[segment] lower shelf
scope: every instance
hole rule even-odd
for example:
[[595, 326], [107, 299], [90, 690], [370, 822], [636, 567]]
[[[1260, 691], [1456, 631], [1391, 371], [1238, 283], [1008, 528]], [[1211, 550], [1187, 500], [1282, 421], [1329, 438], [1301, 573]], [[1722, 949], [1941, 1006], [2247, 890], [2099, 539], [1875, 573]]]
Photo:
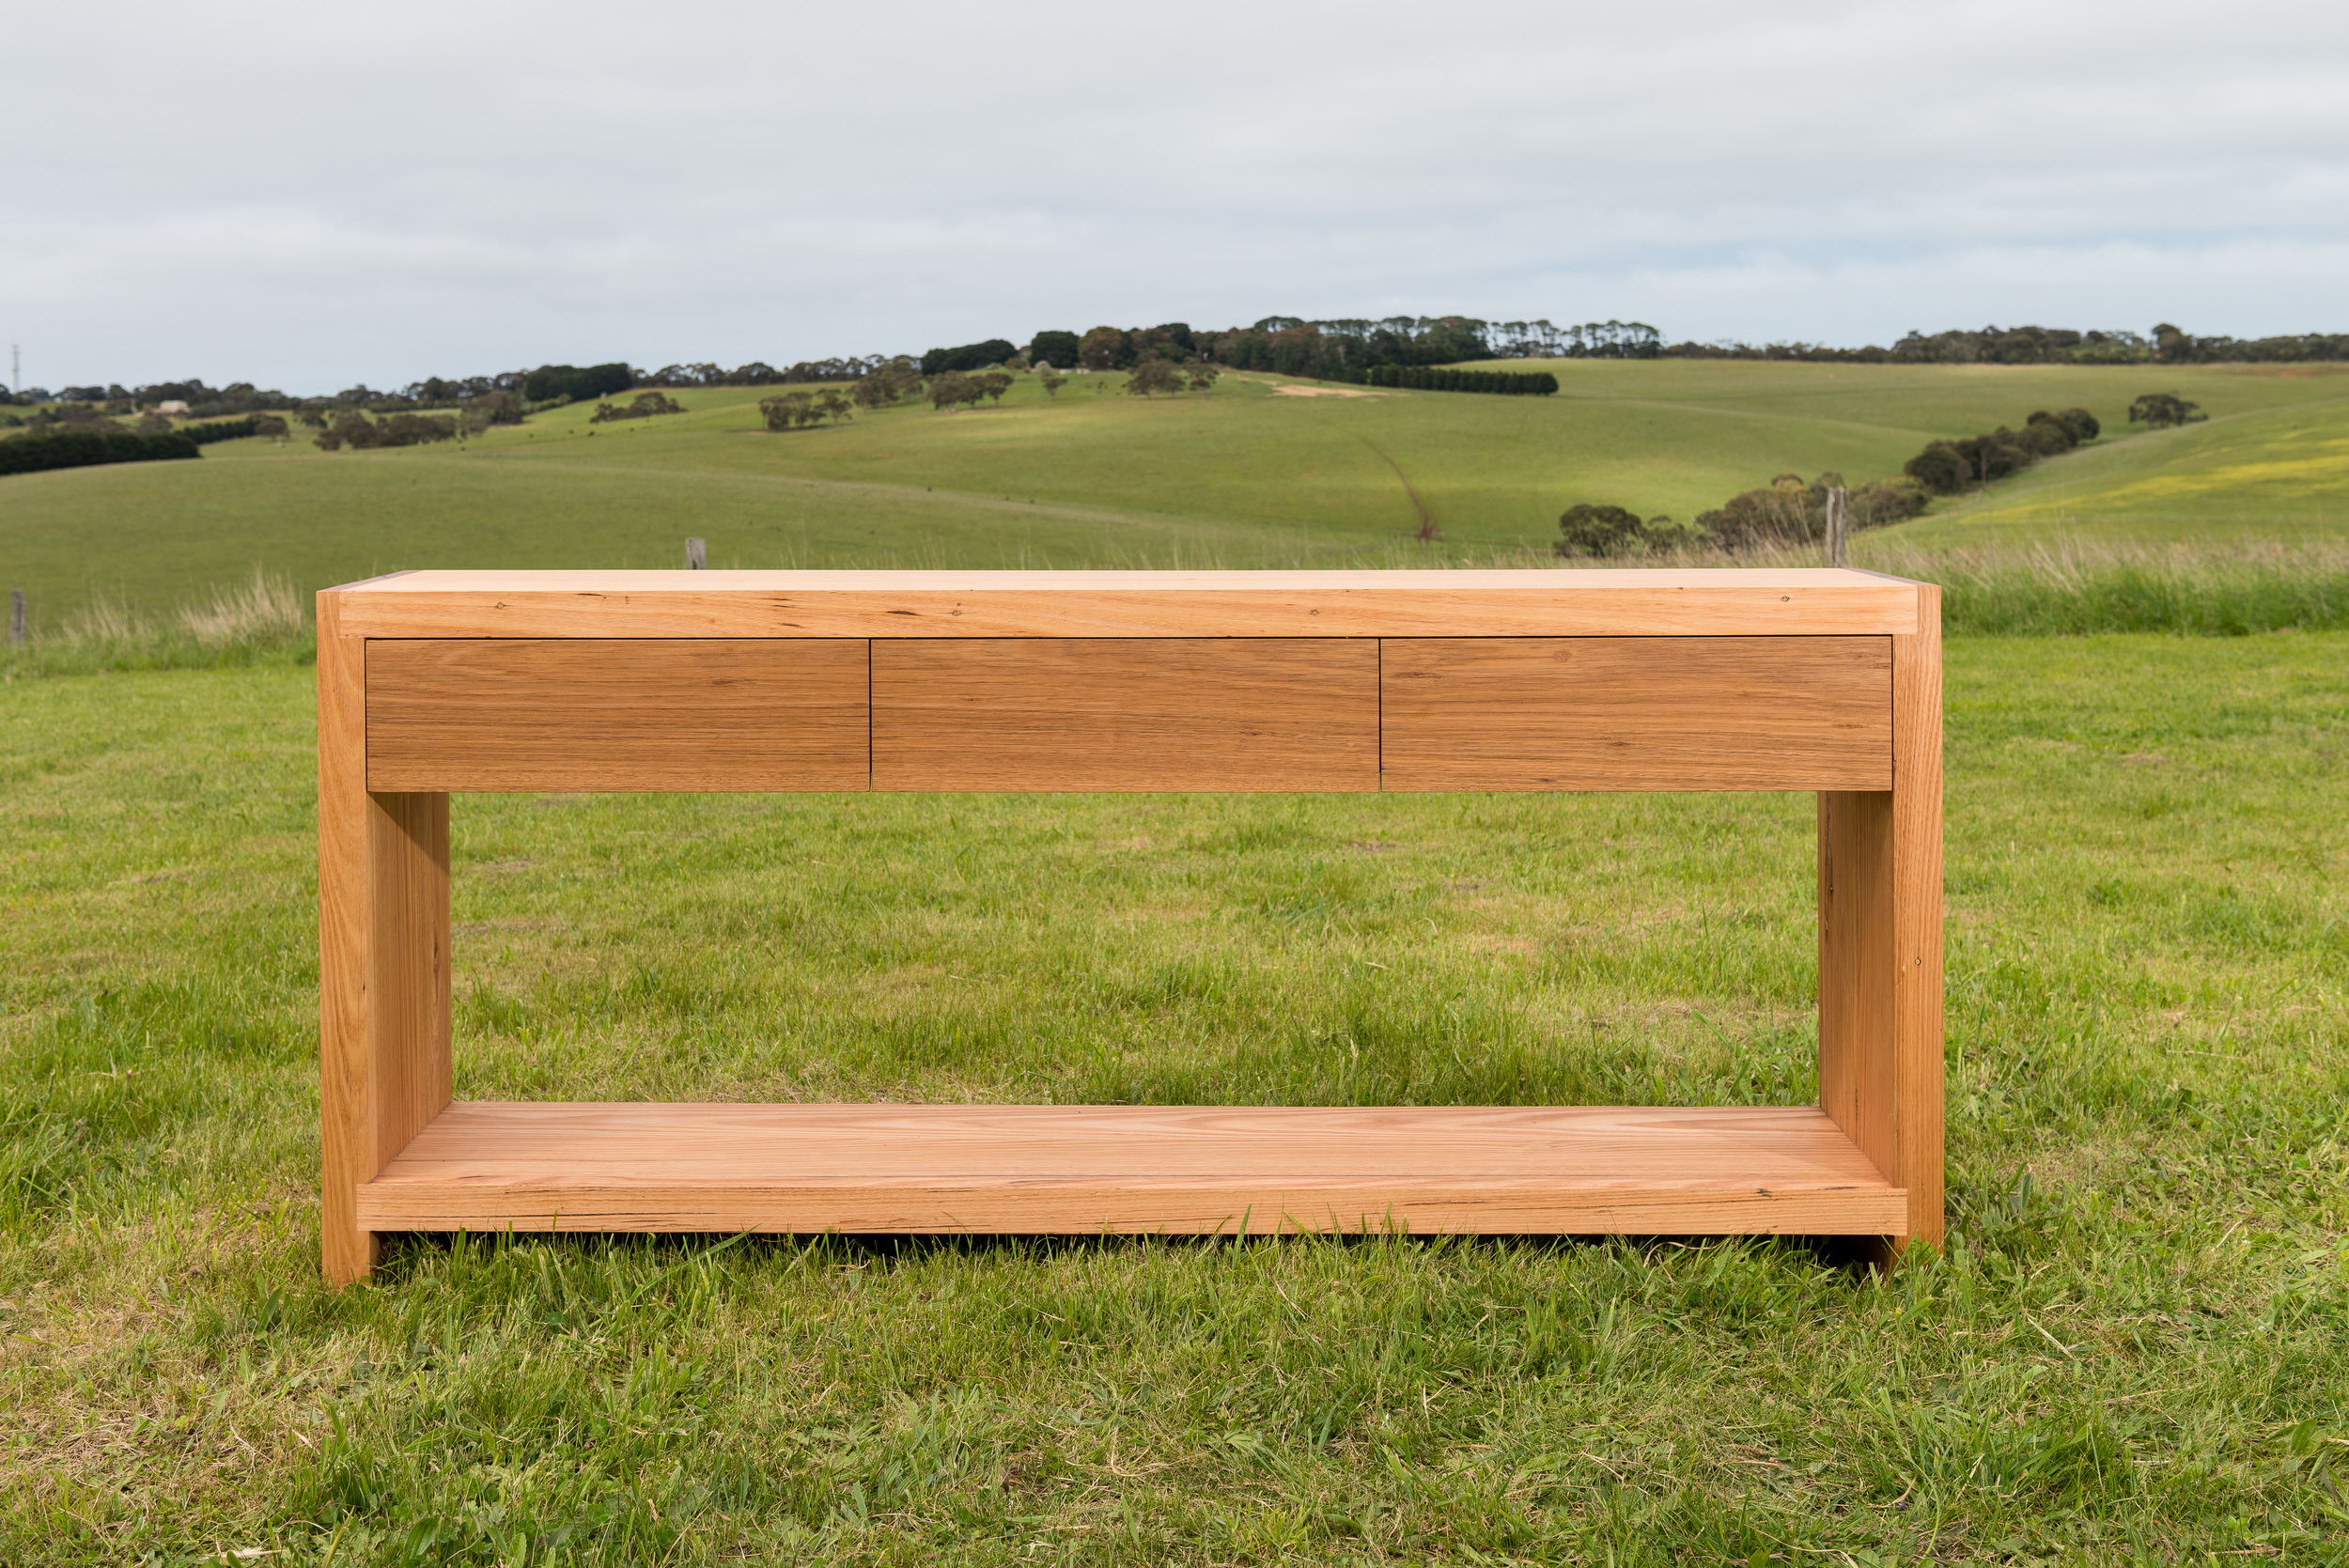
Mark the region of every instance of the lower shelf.
[[1906, 1196], [1816, 1108], [1295, 1108], [455, 1102], [357, 1194], [359, 1224], [366, 1230], [934, 1234], [1222, 1234], [1313, 1231], [1500, 1234], [1895, 1234], [1906, 1228]]

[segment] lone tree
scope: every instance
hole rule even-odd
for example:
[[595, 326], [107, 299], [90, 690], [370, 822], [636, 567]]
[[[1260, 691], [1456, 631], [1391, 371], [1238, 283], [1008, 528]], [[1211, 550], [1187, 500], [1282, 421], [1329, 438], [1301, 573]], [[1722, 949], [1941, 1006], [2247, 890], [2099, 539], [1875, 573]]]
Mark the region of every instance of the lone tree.
[[2127, 416], [2132, 423], [2143, 423], [2154, 429], [2206, 420], [2207, 416], [2197, 404], [2168, 393], [2143, 395], [2132, 402]]
[[1070, 379], [1048, 367], [1042, 370], [1038, 377], [1039, 382], [1049, 397], [1056, 397], [1057, 392]]

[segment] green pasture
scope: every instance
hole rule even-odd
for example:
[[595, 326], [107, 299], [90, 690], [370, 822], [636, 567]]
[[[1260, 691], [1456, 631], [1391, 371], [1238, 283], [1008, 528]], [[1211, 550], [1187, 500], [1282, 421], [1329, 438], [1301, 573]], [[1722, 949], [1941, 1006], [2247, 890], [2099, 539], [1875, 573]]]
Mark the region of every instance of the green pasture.
[[[1554, 364], [1564, 390], [1548, 399], [1397, 391], [1368, 396], [1286, 395], [1271, 378], [1227, 376], [1211, 394], [1137, 400], [1118, 394], [1118, 377], [1075, 378], [1052, 399], [1027, 377], [998, 405], [949, 414], [909, 405], [782, 436], [762, 429], [755, 390], [683, 391], [686, 414], [595, 427], [578, 405], [461, 445], [326, 454], [297, 438], [215, 443], [199, 461], [97, 468], [0, 479], [0, 578], [30, 594], [37, 626], [53, 629], [96, 595], [155, 613], [265, 567], [307, 589], [410, 567], [653, 567], [680, 565], [687, 535], [708, 539], [711, 566], [1250, 567], [1458, 560], [1550, 547], [1559, 511], [1583, 499], [1686, 518], [1785, 472], [1887, 476], [1928, 440], [2019, 423], [2035, 408], [2086, 405], [2106, 424], [2105, 441], [1893, 533], [1920, 545], [2088, 527], [2105, 537], [2339, 536], [2349, 512], [2349, 380], [2326, 367], [2003, 367], [1570, 361]], [[2172, 390], [2202, 403], [2212, 422], [2177, 432], [2130, 434], [2123, 416], [2133, 396]], [[1423, 507], [1441, 542], [1418, 545]]]
[[[1876, 1280], [1796, 1245], [1294, 1240], [1243, 1245], [526, 1240], [400, 1246], [375, 1282], [334, 1296], [318, 1283], [312, 701], [303, 669], [125, 675], [0, 683], [0, 1561], [328, 1563], [2150, 1562], [2337, 1562], [2349, 1520], [2349, 1163], [2340, 1116], [2349, 1087], [2349, 640], [2309, 634], [1969, 639], [1948, 644], [1950, 1247]], [[455, 815], [459, 1094], [1158, 1101], [1801, 1101], [1812, 1087], [1812, 802], [1804, 796], [466, 797]], [[612, 444], [724, 447], [723, 406], [705, 433], [573, 440], [568, 454], [365, 458], [380, 474], [595, 473]], [[1015, 415], [883, 418], [832, 443], [1014, 441]], [[1069, 417], [1166, 422], [1221, 414], [1081, 404]], [[742, 438], [759, 455], [833, 438]]]

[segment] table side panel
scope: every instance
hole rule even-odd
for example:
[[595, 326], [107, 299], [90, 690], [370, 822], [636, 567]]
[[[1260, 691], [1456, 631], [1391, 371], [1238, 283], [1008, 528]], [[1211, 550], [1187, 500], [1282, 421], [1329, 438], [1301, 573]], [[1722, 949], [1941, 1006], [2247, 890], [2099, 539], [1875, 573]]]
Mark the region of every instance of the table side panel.
[[1891, 786], [1891, 640], [1882, 637], [1388, 639], [1382, 647], [1383, 788], [1394, 791], [1487, 790], [1881, 790]]
[[863, 639], [371, 639], [366, 657], [367, 784], [377, 791], [620, 790], [863, 790], [869, 786], [869, 654]]
[[877, 642], [873, 644], [873, 784], [879, 790], [1368, 791], [1377, 788], [1379, 759], [1378, 648], [1369, 640], [1166, 638], [1146, 640], [1045, 639], [959, 643]]

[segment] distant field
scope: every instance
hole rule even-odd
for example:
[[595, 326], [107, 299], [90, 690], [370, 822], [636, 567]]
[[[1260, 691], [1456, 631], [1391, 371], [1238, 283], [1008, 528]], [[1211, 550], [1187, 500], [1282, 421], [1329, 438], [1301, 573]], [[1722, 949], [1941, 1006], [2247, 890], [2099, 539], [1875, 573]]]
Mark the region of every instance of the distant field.
[[[756, 390], [685, 391], [683, 416], [590, 428], [582, 406], [459, 446], [336, 454], [260, 440], [215, 444], [201, 461], [95, 469], [0, 479], [0, 586], [26, 588], [44, 627], [97, 593], [160, 609], [266, 566], [305, 589], [410, 566], [639, 567], [680, 564], [683, 536], [705, 536], [714, 566], [1271, 566], [1377, 560], [1410, 539], [1424, 505], [1441, 528], [1438, 558], [1549, 544], [1559, 510], [1584, 499], [1686, 518], [1784, 471], [1883, 477], [1930, 439], [2017, 423], [2037, 407], [2086, 406], [2107, 425], [2107, 440], [1899, 533], [1916, 544], [2081, 525], [2153, 537], [2253, 530], [2286, 536], [2349, 534], [2349, 366], [2153, 368], [1884, 366], [1575, 361], [1552, 363], [1563, 391], [1541, 400], [1402, 391], [1370, 396], [1286, 395], [1268, 378], [1227, 377], [1212, 395], [1144, 401], [1116, 395], [1113, 378], [1076, 379], [1053, 400], [1028, 380], [996, 407], [949, 415], [906, 406], [839, 427], [772, 436], [758, 427]], [[2214, 417], [2184, 431], [2129, 435], [2127, 401], [2153, 389], [2193, 397]]]

